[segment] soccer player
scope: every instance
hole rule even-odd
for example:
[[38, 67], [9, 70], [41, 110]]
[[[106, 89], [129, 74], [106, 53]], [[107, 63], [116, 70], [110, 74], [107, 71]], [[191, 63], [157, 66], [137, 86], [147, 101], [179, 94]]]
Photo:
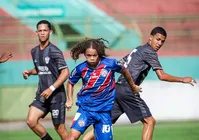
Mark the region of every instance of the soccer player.
[[[155, 27], [151, 32], [148, 42], [144, 45], [138, 47], [132, 50], [132, 52], [126, 56], [121, 60], [126, 68], [128, 69], [136, 85], [140, 85], [143, 81], [151, 68], [155, 71], [159, 79], [163, 81], [172, 82], [177, 82], [191, 84], [193, 87], [193, 83], [197, 82], [191, 77], [178, 77], [170, 75], [165, 73], [159, 61], [158, 57], [157, 52], [163, 45], [166, 39], [167, 35], [166, 31], [161, 27]], [[120, 116], [125, 112], [128, 118], [129, 118], [131, 123], [139, 121], [143, 122], [142, 140], [152, 140], [153, 131], [156, 122], [151, 113], [145, 101], [141, 98], [139, 94], [133, 94], [124, 77], [121, 75], [118, 80], [116, 86], [116, 97], [114, 105], [111, 113], [112, 117], [112, 122], [115, 123]], [[94, 138], [92, 130], [85, 135], [84, 140], [90, 140]]]
[[5, 62], [12, 57], [12, 53], [10, 52], [4, 52], [0, 57], [0, 63], [4, 63]]
[[86, 60], [74, 68], [70, 75], [69, 80], [67, 84], [67, 100], [66, 107], [70, 110], [72, 106], [73, 102], [73, 91], [74, 85], [79, 81], [77, 80], [82, 79], [82, 87], [77, 95], [77, 100], [76, 105], [79, 107], [73, 121], [72, 127], [70, 132], [66, 140], [75, 140], [79, 138], [91, 124], [94, 126], [95, 140], [112, 140], [112, 131], [111, 110], [114, 103], [115, 95], [115, 78], [114, 73], [117, 72], [121, 73], [124, 77], [129, 85], [130, 91], [131, 89], [134, 94], [138, 94], [141, 90], [141, 88], [134, 84], [130, 74], [127, 69], [123, 67], [121, 63], [115, 59], [107, 58], [106, 56], [105, 49], [107, 48], [104, 43], [105, 40], [101, 38], [102, 39], [87, 39], [77, 44], [71, 51], [71, 55], [72, 59], [77, 60], [80, 54], [84, 54]]
[[27, 124], [32, 131], [36, 134], [43, 140], [52, 140], [51, 136], [46, 132], [46, 130], [39, 122], [40, 119], [45, 117], [50, 111], [54, 127], [56, 131], [62, 139], [65, 139], [68, 133], [65, 127], [65, 113], [66, 107], [65, 109], [66, 96], [65, 89], [63, 84], [69, 76], [69, 71], [62, 52], [54, 45], [50, 43], [49, 39], [51, 32], [52, 34], [51, 26], [50, 22], [46, 20], [41, 20], [36, 24], [37, 29], [36, 33], [37, 33], [40, 44], [32, 49], [31, 53], [33, 61], [35, 67], [33, 69], [24, 71], [23, 74], [24, 79], [27, 79], [31, 75], [39, 75], [39, 80], [38, 89], [36, 93], [36, 96], [34, 100], [30, 105], [30, 106], [27, 118]]

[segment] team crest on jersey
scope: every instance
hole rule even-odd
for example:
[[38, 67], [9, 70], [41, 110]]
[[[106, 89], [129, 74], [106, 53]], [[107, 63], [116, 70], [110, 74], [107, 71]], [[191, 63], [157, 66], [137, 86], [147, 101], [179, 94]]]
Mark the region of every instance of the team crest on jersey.
[[45, 60], [46, 64], [48, 64], [50, 59], [48, 56], [44, 58], [46, 59]]
[[103, 77], [106, 77], [108, 73], [108, 72], [106, 69], [102, 69], [101, 73], [99, 74]]
[[84, 127], [85, 125], [85, 121], [84, 120], [80, 120], [79, 119], [78, 124], [80, 127]]

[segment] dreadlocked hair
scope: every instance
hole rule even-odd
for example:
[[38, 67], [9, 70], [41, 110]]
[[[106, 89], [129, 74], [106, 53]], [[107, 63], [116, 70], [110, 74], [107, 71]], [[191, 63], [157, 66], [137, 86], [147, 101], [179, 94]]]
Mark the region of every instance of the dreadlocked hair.
[[86, 38], [86, 39], [78, 43], [72, 48], [70, 52], [70, 56], [71, 56], [73, 60], [75, 60], [79, 59], [79, 55], [82, 54], [84, 54], [87, 49], [93, 47], [91, 48], [96, 49], [97, 53], [98, 53], [99, 57], [104, 57], [109, 56], [105, 53], [105, 49], [109, 49], [108, 48], [104, 43], [104, 41], [108, 43], [109, 43], [108, 41], [102, 38], [94, 39], [90, 38]]

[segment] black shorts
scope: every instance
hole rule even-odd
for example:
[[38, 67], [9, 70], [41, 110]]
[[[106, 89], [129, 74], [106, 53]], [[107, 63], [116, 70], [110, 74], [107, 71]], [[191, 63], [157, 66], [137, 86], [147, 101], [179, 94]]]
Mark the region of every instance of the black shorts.
[[140, 95], [134, 95], [131, 90], [128, 84], [126, 85], [122, 85], [116, 84], [116, 96], [114, 105], [112, 111], [112, 122], [115, 123], [120, 116], [121, 115], [124, 113], [126, 113], [127, 116], [131, 122], [132, 123], [143, 120], [145, 118], [152, 116], [152, 115], [148, 107], [144, 101], [145, 100], [141, 99]]
[[52, 118], [53, 124], [64, 124], [65, 122], [65, 102], [49, 103], [45, 102], [45, 103], [35, 100], [29, 105], [30, 106], [28, 107], [33, 106], [39, 109], [44, 112], [44, 115], [41, 117], [43, 118], [50, 112], [51, 112], [51, 116]]

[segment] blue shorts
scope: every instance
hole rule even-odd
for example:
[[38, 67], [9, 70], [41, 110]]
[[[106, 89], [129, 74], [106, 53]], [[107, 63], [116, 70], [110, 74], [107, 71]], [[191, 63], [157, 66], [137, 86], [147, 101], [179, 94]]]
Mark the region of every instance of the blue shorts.
[[79, 108], [73, 120], [72, 128], [82, 133], [83, 134], [87, 128], [91, 125], [93, 125], [94, 128], [95, 140], [111, 140], [113, 139], [112, 132], [112, 126], [111, 111], [109, 112], [93, 112], [84, 110], [81, 108]]

